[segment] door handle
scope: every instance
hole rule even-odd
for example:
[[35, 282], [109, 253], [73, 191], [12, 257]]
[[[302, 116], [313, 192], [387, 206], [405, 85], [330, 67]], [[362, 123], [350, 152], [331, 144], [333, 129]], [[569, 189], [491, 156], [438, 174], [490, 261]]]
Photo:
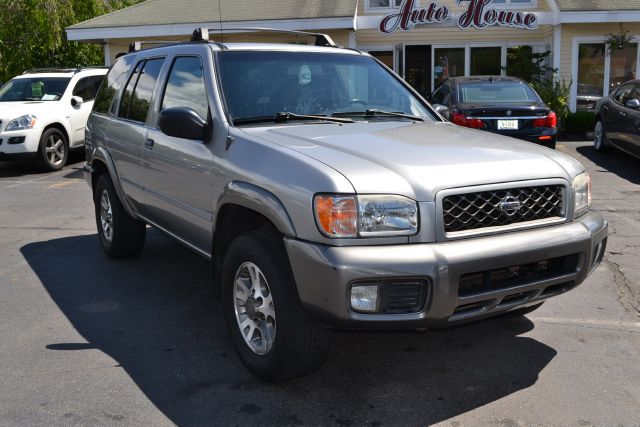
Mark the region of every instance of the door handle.
[[155, 141], [151, 139], [146, 139], [145, 144], [145, 148], [149, 150], [152, 150], [155, 143]]

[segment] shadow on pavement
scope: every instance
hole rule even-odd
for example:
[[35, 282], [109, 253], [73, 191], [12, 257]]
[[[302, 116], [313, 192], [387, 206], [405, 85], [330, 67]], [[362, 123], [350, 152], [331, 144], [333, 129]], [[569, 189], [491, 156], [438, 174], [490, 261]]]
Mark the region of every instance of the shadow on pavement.
[[640, 184], [640, 159], [634, 157], [622, 151], [612, 148], [603, 153], [596, 152], [592, 145], [587, 146], [581, 146], [576, 148], [577, 152], [590, 160], [602, 169], [598, 172], [609, 172], [614, 174], [635, 184]]
[[431, 424], [451, 418], [502, 398], [534, 384], [540, 372], [556, 355], [555, 350], [531, 338], [518, 336], [534, 328], [527, 318], [488, 321], [444, 331], [421, 333], [333, 333], [331, 357], [320, 371], [297, 381], [274, 385], [262, 383], [247, 373], [237, 358], [227, 336], [220, 303], [216, 301], [210, 288], [211, 274], [209, 264], [158, 232], [149, 229], [146, 250], [137, 260], [113, 261], [103, 255], [95, 235], [64, 238], [28, 244], [20, 250], [56, 304], [88, 343], [51, 342], [47, 347], [50, 351], [82, 351], [86, 349], [99, 349], [115, 359], [156, 407], [178, 425], [226, 424], [398, 424]]
[[[33, 161], [26, 160], [28, 161], [0, 161], [0, 178], [12, 178], [36, 175], [43, 175], [50, 173], [42, 169]], [[69, 157], [67, 163], [67, 167], [76, 163], [84, 162], [85, 157], [84, 149], [74, 149], [69, 153]], [[83, 164], [79, 164], [80, 168]]]

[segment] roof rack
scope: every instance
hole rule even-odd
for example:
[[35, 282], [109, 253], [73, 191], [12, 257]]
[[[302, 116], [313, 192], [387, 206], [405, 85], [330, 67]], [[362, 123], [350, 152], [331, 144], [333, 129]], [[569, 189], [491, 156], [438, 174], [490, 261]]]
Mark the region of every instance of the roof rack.
[[302, 31], [286, 30], [268, 28], [252, 27], [247, 27], [243, 28], [226, 28], [218, 29], [198, 28], [194, 30], [191, 40], [194, 41], [210, 41], [210, 32], [240, 31], [245, 32], [245, 31], [258, 32], [266, 32], [301, 35], [310, 36], [315, 37], [315, 46], [334, 47], [338, 47], [329, 35], [322, 33], [315, 33]]
[[184, 41], [137, 41], [129, 44], [128, 52], [130, 53], [139, 51], [143, 49], [144, 45], [162, 45], [174, 43], [184, 43]]
[[91, 69], [107, 69], [110, 67], [102, 66], [86, 66], [88, 67], [66, 68], [56, 68], [52, 67], [46, 68], [37, 68], [26, 70], [21, 75], [28, 74], [54, 73], [73, 73], [75, 74], [84, 70]]

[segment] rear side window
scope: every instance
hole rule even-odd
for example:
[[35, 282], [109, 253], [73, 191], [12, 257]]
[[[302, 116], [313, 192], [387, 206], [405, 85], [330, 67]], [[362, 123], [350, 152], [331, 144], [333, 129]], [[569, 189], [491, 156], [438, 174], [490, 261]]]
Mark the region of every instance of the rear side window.
[[95, 93], [91, 77], [86, 77], [79, 80], [76, 84], [73, 90], [72, 95], [81, 97], [85, 101], [89, 101], [94, 99]]
[[119, 116], [134, 121], [144, 123], [146, 121], [154, 89], [164, 62], [164, 58], [158, 58], [146, 61], [142, 66], [139, 63], [128, 84], [124, 94], [120, 108]]
[[107, 114], [113, 110], [114, 99], [119, 91], [133, 62], [134, 57], [130, 56], [126, 56], [117, 60], [109, 72], [106, 77], [106, 84], [102, 86], [97, 95], [93, 110], [95, 113]]
[[179, 107], [185, 107], [190, 108], [197, 112], [202, 118], [206, 120], [208, 113], [208, 101], [204, 78], [202, 62], [199, 57], [177, 57], [172, 66], [166, 87], [162, 103], [161, 110], [168, 108]]

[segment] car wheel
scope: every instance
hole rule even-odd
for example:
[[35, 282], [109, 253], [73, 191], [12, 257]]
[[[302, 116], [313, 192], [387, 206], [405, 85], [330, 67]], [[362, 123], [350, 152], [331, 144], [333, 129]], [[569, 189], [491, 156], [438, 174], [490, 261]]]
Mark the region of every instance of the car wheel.
[[59, 130], [55, 128], [51, 128], [44, 131], [40, 139], [37, 159], [40, 166], [47, 171], [56, 171], [62, 169], [65, 165], [67, 161], [69, 153], [69, 149], [68, 142], [64, 134]]
[[598, 152], [602, 152], [606, 151], [608, 147], [608, 143], [604, 126], [601, 120], [598, 120], [595, 126], [594, 133], [594, 149]]
[[521, 317], [536, 310], [543, 305], [544, 301], [537, 304], [530, 306], [515, 309], [507, 312], [501, 315], [501, 317], [506, 318], [514, 318]]
[[111, 180], [107, 174], [101, 174], [97, 181], [94, 192], [95, 215], [100, 243], [106, 254], [113, 258], [121, 258], [138, 256], [144, 247], [146, 230], [146, 224], [130, 217], [122, 205]]
[[281, 237], [274, 232], [260, 231], [251, 231], [236, 238], [228, 248], [223, 262], [222, 281], [222, 299], [227, 325], [235, 348], [244, 366], [257, 377], [265, 381], [277, 382], [305, 375], [319, 368], [327, 357], [329, 346], [329, 331], [311, 321], [303, 310], [297, 292]]

